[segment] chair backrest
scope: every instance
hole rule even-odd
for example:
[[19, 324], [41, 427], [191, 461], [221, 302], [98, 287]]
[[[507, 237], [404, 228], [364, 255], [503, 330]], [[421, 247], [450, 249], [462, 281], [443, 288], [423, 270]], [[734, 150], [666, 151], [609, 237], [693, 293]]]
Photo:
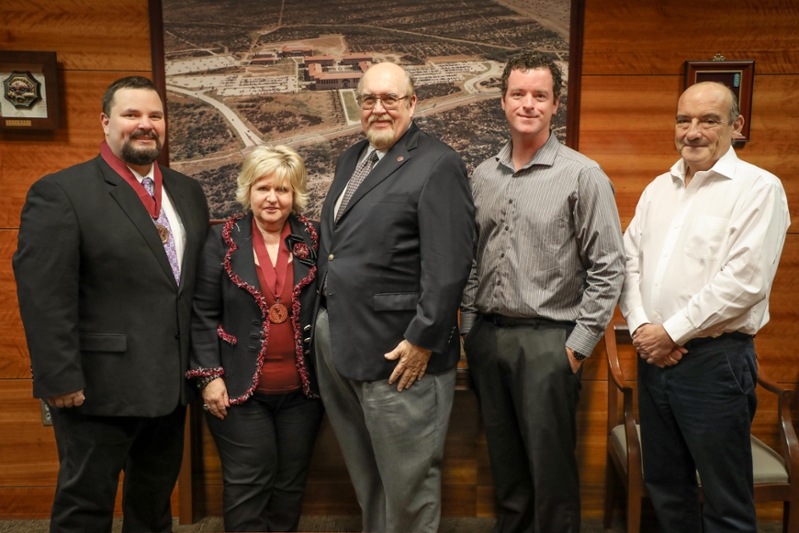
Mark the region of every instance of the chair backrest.
[[[619, 348], [626, 346], [632, 347], [632, 338], [625, 321], [621, 319], [615, 319], [606, 327], [605, 340], [608, 362], [608, 418], [607, 429], [608, 435], [620, 424], [627, 426], [625, 434], [637, 440], [637, 435], [633, 436], [633, 429], [637, 421], [635, 415], [634, 386], [637, 376], [625, 376], [619, 356]], [[795, 480], [799, 474], [799, 444], [791, 416], [791, 408], [793, 391], [785, 388], [770, 379], [762, 369], [758, 360], [758, 384], [762, 389], [761, 394], [767, 392], [775, 394], [778, 398], [778, 404], [779, 452], [790, 479], [794, 480], [792, 488], [799, 499], [799, 483]], [[638, 442], [632, 443], [628, 442], [628, 451], [631, 443], [634, 449], [640, 447]], [[622, 397], [620, 402], [620, 392]]]
[[619, 392], [628, 387], [632, 388], [632, 384], [627, 380], [621, 367], [619, 356], [619, 346], [632, 346], [632, 339], [626, 323], [623, 319], [613, 319], [607, 327], [604, 336], [607, 355], [608, 367], [608, 420], [607, 429], [608, 435], [618, 425], [623, 423], [623, 411], [624, 407], [619, 405]]

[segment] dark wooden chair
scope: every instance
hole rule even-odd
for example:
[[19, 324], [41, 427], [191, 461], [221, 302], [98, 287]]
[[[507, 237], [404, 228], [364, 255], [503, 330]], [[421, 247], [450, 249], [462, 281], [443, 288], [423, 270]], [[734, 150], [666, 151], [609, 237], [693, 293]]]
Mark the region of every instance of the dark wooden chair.
[[[618, 345], [629, 345], [632, 351], [632, 340], [626, 325], [623, 321], [615, 320], [606, 328], [605, 339], [608, 361], [608, 406], [607, 451], [604, 516], [604, 528], [610, 529], [616, 498], [616, 477], [620, 480], [626, 492], [627, 533], [636, 533], [640, 531], [642, 498], [648, 497], [642, 474], [642, 456], [640, 440], [640, 430], [635, 415], [633, 384], [625, 378], [619, 362]], [[782, 501], [784, 506], [783, 519], [783, 533], [799, 532], [799, 442], [791, 419], [790, 406], [793, 391], [782, 388], [765, 375], [758, 364], [758, 383], [762, 388], [778, 396], [778, 417], [777, 422], [781, 453], [773, 450], [755, 436], [751, 437], [753, 457], [755, 502]]]

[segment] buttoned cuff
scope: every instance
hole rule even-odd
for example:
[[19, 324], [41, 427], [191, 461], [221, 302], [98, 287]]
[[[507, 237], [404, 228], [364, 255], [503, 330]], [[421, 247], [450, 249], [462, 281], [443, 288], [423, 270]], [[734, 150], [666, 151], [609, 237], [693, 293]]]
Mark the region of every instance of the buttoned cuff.
[[578, 324], [573, 330], [566, 342], [566, 346], [574, 352], [590, 357], [596, 345], [602, 337], [596, 337], [584, 329]]
[[627, 322], [628, 328], [631, 335], [643, 324], [647, 323], [651, 323], [646, 314], [643, 307], [634, 307], [628, 314], [625, 318]]
[[469, 332], [478, 318], [478, 314], [475, 312], [464, 312], [462, 311], [460, 315], [460, 334], [465, 335]]
[[683, 310], [681, 310], [666, 321], [663, 325], [665, 330], [676, 344], [682, 346], [689, 340], [699, 335], [699, 333], [694, 327]]

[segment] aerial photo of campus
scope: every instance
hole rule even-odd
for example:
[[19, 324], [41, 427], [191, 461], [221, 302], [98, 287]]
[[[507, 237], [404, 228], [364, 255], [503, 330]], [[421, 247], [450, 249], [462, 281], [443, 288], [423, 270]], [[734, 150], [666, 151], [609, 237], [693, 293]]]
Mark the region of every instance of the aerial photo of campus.
[[241, 210], [235, 202], [235, 180], [244, 156], [259, 144], [288, 144], [306, 160], [310, 198], [307, 215], [317, 219], [333, 176], [336, 159], [346, 148], [363, 138], [354, 91], [365, 70], [374, 63], [388, 61], [402, 65], [414, 78], [419, 99], [414, 120], [424, 130], [446, 142], [462, 155], [470, 173], [478, 163], [496, 153], [509, 137], [500, 101], [499, 80], [507, 57], [524, 48], [550, 53], [564, 70], [564, 92], [553, 128], [560, 139], [565, 140], [568, 80], [570, 0], [414, 0], [375, 2], [353, 0], [163, 0], [165, 67], [169, 121], [170, 166], [199, 180], [205, 189], [213, 218], [223, 218]]

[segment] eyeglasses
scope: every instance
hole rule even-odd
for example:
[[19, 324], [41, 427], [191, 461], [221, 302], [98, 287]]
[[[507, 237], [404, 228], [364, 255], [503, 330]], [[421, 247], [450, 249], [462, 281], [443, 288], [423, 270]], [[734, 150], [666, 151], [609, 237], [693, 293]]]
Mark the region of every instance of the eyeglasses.
[[382, 104], [383, 108], [387, 110], [392, 110], [398, 107], [400, 101], [409, 97], [408, 95], [400, 97], [394, 94], [368, 94], [364, 95], [360, 95], [356, 97], [356, 101], [362, 109], [369, 110], [374, 108], [379, 100]]

